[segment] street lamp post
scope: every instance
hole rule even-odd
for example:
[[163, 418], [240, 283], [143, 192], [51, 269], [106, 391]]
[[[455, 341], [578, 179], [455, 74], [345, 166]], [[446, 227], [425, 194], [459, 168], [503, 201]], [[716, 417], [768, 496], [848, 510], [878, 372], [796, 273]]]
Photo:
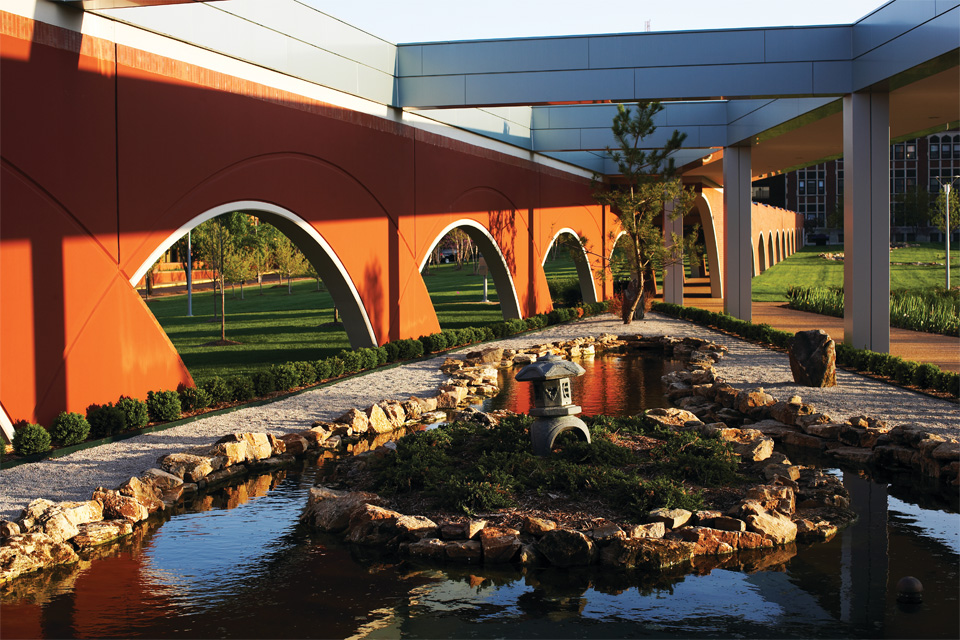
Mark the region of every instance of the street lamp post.
[[950, 238], [951, 234], [950, 219], [950, 198], [953, 182], [960, 178], [960, 175], [945, 177], [937, 177], [935, 178], [944, 190], [945, 196], [945, 272], [945, 280], [946, 290], [949, 291], [951, 287], [950, 274]]

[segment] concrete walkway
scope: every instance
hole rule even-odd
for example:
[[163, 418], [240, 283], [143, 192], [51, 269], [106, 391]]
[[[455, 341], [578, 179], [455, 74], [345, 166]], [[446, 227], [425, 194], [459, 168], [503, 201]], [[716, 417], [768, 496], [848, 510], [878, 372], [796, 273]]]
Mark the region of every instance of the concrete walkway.
[[[901, 329], [891, 327], [891, 353], [905, 359], [936, 364], [944, 370], [960, 371], [960, 338]], [[834, 317], [789, 309], [781, 302], [754, 302], [752, 306], [753, 322], [768, 324], [778, 329], [794, 332], [803, 330], [822, 329], [838, 342], [842, 342], [844, 336], [843, 319]], [[715, 312], [723, 312], [723, 300], [716, 298], [686, 298], [684, 302], [686, 306], [693, 306]]]

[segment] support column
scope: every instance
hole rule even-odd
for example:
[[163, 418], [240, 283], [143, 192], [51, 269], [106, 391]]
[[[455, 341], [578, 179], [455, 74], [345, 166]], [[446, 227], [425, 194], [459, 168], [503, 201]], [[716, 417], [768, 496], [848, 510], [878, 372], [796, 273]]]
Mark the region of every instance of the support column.
[[724, 312], [746, 321], [752, 320], [751, 291], [752, 264], [751, 213], [751, 151], [749, 147], [725, 147], [723, 158], [724, 189], [723, 194], [725, 227], [724, 240]]
[[854, 347], [889, 353], [890, 345], [890, 318], [889, 314], [890, 282], [889, 245], [890, 238], [889, 153], [889, 95], [885, 93], [854, 93], [843, 97], [844, 166], [845, 178], [844, 205], [844, 342]]
[[[680, 261], [674, 264], [667, 265], [665, 269], [663, 286], [664, 302], [674, 304], [683, 305], [683, 293], [684, 269], [681, 243], [681, 252]], [[665, 246], [669, 249], [673, 246], [672, 234], [676, 234], [678, 238], [682, 239], [683, 233], [683, 215], [672, 219], [675, 207], [675, 201], [669, 201], [664, 204], [663, 217], [663, 231]]]

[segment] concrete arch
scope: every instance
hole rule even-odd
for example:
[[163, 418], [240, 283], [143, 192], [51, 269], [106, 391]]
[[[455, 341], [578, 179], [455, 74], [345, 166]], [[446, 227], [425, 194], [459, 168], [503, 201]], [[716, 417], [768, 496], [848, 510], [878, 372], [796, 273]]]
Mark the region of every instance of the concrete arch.
[[580, 251], [574, 251], [573, 254], [582, 296], [585, 303], [594, 303], [598, 301], [597, 293], [594, 278], [586, 251], [579, 242], [579, 237], [574, 230], [567, 228], [563, 228], [556, 232], [543, 252], [543, 258], [541, 262], [541, 268], [545, 263], [549, 252], [560, 236], [565, 234], [573, 236], [577, 240], [580, 247]]
[[465, 232], [478, 247], [486, 261], [500, 300], [501, 308], [505, 319], [518, 319], [522, 318], [519, 301], [515, 285], [507, 264], [506, 257], [488, 229], [475, 220], [467, 218], [461, 218], [449, 224], [440, 231], [430, 243], [419, 264], [421, 273], [431, 253], [443, 237], [453, 229], [460, 228]]
[[706, 246], [709, 270], [711, 297], [716, 298], [723, 298], [723, 292], [721, 267], [716, 225], [713, 211], [707, 198], [700, 194], [696, 199], [691, 211], [696, 210], [700, 217], [700, 222]]
[[762, 230], [759, 234], [754, 253], [754, 263], [753, 276], [761, 275], [766, 269], [766, 247]]
[[772, 267], [776, 264], [775, 259], [775, 253], [774, 236], [773, 232], [768, 232], [767, 239], [767, 245], [766, 268]]
[[782, 236], [779, 228], [776, 232], [775, 249], [775, 259], [774, 264], [777, 264], [782, 261], [783, 257], [783, 253]]
[[260, 201], [237, 201], [214, 207], [191, 219], [169, 235], [150, 255], [147, 259], [131, 276], [130, 283], [135, 286], [154, 262], [172, 245], [190, 230], [202, 223], [223, 214], [238, 211], [255, 214], [276, 227], [297, 245], [317, 271], [329, 290], [332, 298], [343, 316], [343, 323], [352, 347], [356, 348], [377, 346], [378, 342], [369, 317], [354, 282], [341, 261], [328, 243], [311, 224], [291, 211], [274, 204]]

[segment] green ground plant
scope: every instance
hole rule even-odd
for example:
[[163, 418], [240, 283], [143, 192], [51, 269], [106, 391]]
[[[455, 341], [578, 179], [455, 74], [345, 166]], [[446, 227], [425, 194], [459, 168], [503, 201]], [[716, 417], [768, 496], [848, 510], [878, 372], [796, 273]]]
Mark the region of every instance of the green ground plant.
[[[515, 506], [522, 494], [552, 491], [588, 496], [622, 512], [627, 517], [638, 519], [655, 507], [698, 509], [703, 505], [702, 494], [688, 483], [711, 488], [725, 482], [737, 482], [736, 460], [725, 443], [666, 430], [641, 417], [589, 418], [592, 442], [588, 445], [565, 433], [557, 441], [555, 454], [544, 458], [534, 456], [530, 450], [529, 426], [533, 420], [527, 416], [511, 416], [492, 429], [472, 423], [456, 423], [406, 436], [398, 441], [396, 454], [370, 460], [372, 481], [368, 489], [390, 497], [417, 492], [430, 499], [435, 509], [471, 513]], [[654, 452], [638, 453], [625, 444], [632, 434], [656, 438], [662, 442]]]
[[90, 425], [84, 415], [76, 412], [61, 412], [53, 422], [50, 429], [50, 434], [53, 440], [63, 446], [67, 446], [83, 442], [88, 436], [90, 432]]
[[[960, 335], [960, 291], [946, 291], [942, 289], [910, 290], [891, 291], [890, 308], [890, 324], [895, 327], [954, 336]], [[843, 317], [844, 311], [843, 288], [798, 286], [788, 288], [788, 305], [794, 309], [838, 317]]]
[[17, 425], [12, 441], [14, 452], [18, 455], [27, 455], [44, 452], [50, 449], [51, 441], [51, 436], [47, 430], [41, 425], [32, 423]]

